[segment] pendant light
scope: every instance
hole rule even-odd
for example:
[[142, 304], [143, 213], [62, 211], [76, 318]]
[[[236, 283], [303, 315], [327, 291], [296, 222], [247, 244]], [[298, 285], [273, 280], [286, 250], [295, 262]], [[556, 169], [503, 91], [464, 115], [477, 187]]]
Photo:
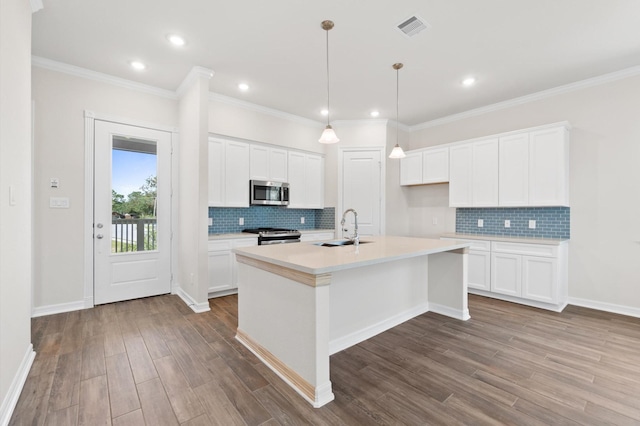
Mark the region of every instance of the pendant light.
[[330, 30], [334, 27], [334, 23], [330, 20], [322, 21], [321, 26], [326, 32], [326, 54], [327, 76], [327, 124], [319, 140], [320, 143], [327, 144], [331, 144], [339, 142], [339, 140], [335, 132], [330, 124], [330, 107], [329, 103], [330, 99], [329, 82], [329, 38], [328, 34]]
[[394, 147], [389, 156], [389, 158], [394, 159], [399, 159], [404, 158], [407, 156], [399, 145], [398, 129], [399, 127], [399, 70], [403, 67], [403, 63], [396, 63], [391, 66], [396, 70], [397, 78], [397, 86], [396, 109], [396, 143]]

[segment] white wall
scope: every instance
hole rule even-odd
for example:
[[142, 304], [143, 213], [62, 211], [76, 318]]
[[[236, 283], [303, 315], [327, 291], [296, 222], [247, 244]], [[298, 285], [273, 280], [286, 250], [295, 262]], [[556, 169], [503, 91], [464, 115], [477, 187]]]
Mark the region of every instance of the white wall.
[[[570, 158], [571, 230], [569, 273], [569, 296], [574, 302], [609, 309], [617, 310], [640, 315], [640, 292], [637, 287], [640, 270], [640, 200], [638, 193], [640, 181], [640, 123], [637, 116], [640, 109], [640, 76], [583, 89], [414, 132], [411, 136], [411, 148], [417, 148], [567, 120], [572, 124]], [[446, 184], [410, 189], [411, 229], [418, 233], [425, 233], [433, 209], [446, 209], [447, 201]], [[446, 231], [454, 231], [455, 223], [449, 222]]]
[[[84, 109], [98, 113], [165, 126], [177, 127], [177, 101], [170, 99], [37, 67], [32, 67], [32, 88], [35, 105], [34, 186], [34, 230], [35, 236], [34, 259], [34, 308], [81, 301], [84, 297], [84, 181]], [[70, 209], [49, 209], [49, 199], [53, 196], [70, 198]], [[49, 189], [49, 178], [58, 177], [61, 183], [58, 189]]]
[[[0, 424], [6, 424], [13, 409], [32, 359], [30, 328], [31, 282], [31, 135], [31, 91], [30, 87], [31, 11], [29, 2], [22, 0], [0, 0], [0, 224]], [[15, 189], [15, 204], [10, 203], [10, 186]]]

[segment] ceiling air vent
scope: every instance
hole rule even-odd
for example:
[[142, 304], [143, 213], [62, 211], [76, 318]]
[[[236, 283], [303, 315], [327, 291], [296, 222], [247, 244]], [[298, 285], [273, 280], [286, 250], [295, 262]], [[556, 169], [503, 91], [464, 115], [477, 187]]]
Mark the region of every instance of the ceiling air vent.
[[427, 21], [416, 15], [414, 15], [404, 20], [399, 24], [396, 27], [403, 35], [409, 38], [413, 37], [419, 33], [423, 30], [430, 28], [430, 26]]

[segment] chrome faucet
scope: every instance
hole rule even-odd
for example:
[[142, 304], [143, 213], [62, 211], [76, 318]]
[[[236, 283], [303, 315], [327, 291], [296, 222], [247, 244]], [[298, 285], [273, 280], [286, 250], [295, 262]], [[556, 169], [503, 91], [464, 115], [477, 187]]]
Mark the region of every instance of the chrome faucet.
[[352, 208], [348, 208], [350, 209], [345, 210], [342, 216], [341, 224], [342, 228], [342, 232], [348, 231], [348, 229], [344, 227], [347, 213], [352, 212], [354, 215], [354, 224], [355, 226], [353, 235], [346, 237], [351, 241], [353, 241], [354, 245], [358, 247], [359, 243], [358, 227], [357, 212]]

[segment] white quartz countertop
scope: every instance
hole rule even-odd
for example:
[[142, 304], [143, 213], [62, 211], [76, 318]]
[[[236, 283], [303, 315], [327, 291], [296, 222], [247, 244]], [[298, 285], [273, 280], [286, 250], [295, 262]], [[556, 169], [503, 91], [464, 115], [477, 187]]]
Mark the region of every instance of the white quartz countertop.
[[295, 270], [315, 275], [391, 261], [421, 256], [469, 247], [469, 243], [433, 239], [390, 236], [361, 237], [361, 244], [357, 247], [352, 245], [333, 247], [320, 247], [317, 242], [305, 242], [294, 244], [286, 244], [258, 246], [234, 249], [235, 253], [254, 259]]
[[493, 241], [530, 244], [559, 245], [569, 242], [569, 239], [561, 239], [539, 238], [515, 237], [488, 235], [473, 234], [453, 233], [447, 233], [440, 236], [444, 238], [474, 240]]

